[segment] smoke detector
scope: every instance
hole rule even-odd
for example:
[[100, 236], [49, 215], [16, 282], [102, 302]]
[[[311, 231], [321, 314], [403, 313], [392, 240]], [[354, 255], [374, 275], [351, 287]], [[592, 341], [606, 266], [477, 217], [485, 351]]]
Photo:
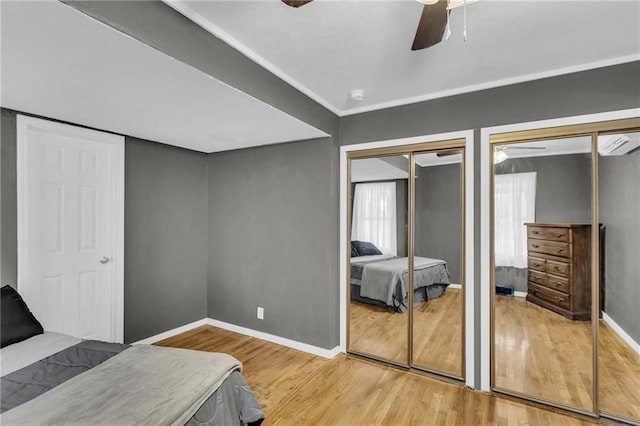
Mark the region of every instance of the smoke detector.
[[363, 100], [365, 92], [364, 91], [364, 90], [359, 89], [355, 89], [350, 91], [349, 96], [352, 101], [358, 102]]

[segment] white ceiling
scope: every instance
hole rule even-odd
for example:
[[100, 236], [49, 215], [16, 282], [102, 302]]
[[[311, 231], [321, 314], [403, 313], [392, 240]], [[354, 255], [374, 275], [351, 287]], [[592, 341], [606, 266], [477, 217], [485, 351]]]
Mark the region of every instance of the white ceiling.
[[317, 138], [327, 134], [298, 120], [116, 31], [59, 2], [13, 2], [1, 1], [1, 106], [13, 109], [205, 152], [213, 152], [297, 140]]
[[368, 158], [366, 159], [355, 159], [351, 161], [351, 182], [360, 182], [384, 180], [403, 179], [408, 179], [408, 173], [385, 161], [378, 158]]
[[[481, 0], [467, 6], [467, 42], [463, 41], [463, 9], [455, 9], [451, 15], [452, 35], [450, 39], [431, 48], [414, 52], [410, 50], [422, 8], [415, 0], [392, 0], [348, 1], [316, 0], [300, 8], [291, 8], [277, 0], [239, 1], [164, 0], [169, 4], [231, 45], [339, 115], [345, 115], [566, 73], [640, 59], [640, 1], [607, 1]], [[352, 88], [365, 90], [364, 100], [355, 103], [347, 97]]]

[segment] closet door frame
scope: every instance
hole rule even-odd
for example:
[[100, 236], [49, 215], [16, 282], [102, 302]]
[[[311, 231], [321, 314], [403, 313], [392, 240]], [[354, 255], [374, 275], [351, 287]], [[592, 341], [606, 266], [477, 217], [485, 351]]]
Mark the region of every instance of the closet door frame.
[[[481, 129], [481, 221], [481, 269], [480, 284], [481, 298], [480, 302], [481, 312], [480, 389], [498, 395], [504, 395], [525, 401], [544, 405], [565, 411], [596, 418], [603, 416], [617, 419], [607, 413], [601, 413], [599, 407], [598, 367], [599, 287], [600, 275], [599, 262], [592, 260], [599, 258], [600, 244], [597, 224], [599, 223], [598, 200], [598, 161], [597, 138], [598, 133], [630, 127], [634, 128], [640, 125], [640, 109], [625, 110], [525, 123], [514, 124]], [[494, 321], [493, 266], [492, 242], [493, 218], [492, 208], [493, 168], [492, 154], [494, 145], [573, 136], [584, 135], [591, 137], [592, 173], [591, 183], [592, 227], [592, 245], [593, 249], [591, 266], [592, 274], [592, 405], [591, 410], [587, 410], [495, 387]]]
[[[420, 136], [416, 137], [372, 142], [341, 147], [340, 156], [340, 325], [340, 351], [347, 354], [348, 342], [348, 273], [350, 246], [348, 235], [348, 205], [350, 174], [349, 166], [351, 158], [363, 158], [378, 155], [388, 155], [398, 153], [409, 153], [409, 165], [413, 170], [413, 152], [430, 151], [457, 146], [464, 148], [464, 156], [463, 185], [465, 189], [463, 202], [464, 210], [464, 237], [463, 248], [465, 261], [463, 267], [464, 294], [463, 311], [464, 324], [463, 331], [464, 339], [462, 343], [464, 360], [462, 367], [465, 385], [474, 388], [475, 380], [476, 351], [474, 325], [474, 245], [473, 241], [474, 229], [474, 180], [473, 129], [455, 132]], [[411, 204], [413, 179], [409, 179], [409, 198]], [[437, 376], [446, 380], [451, 378], [436, 371]], [[411, 269], [413, 261], [412, 256], [408, 256]], [[409, 365], [411, 353], [406, 365], [398, 365], [405, 368]], [[408, 235], [408, 243], [412, 244], [412, 235]], [[413, 221], [412, 212], [409, 212], [409, 221]], [[421, 368], [415, 371], [432, 373]], [[407, 333], [412, 334], [411, 323]], [[409, 247], [409, 255], [414, 251]]]

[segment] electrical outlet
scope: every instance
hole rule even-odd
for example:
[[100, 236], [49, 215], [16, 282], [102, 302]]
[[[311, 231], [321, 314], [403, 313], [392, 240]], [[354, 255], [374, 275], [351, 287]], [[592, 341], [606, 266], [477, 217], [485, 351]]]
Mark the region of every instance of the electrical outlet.
[[264, 309], [261, 307], [257, 307], [257, 318], [261, 320], [265, 319], [264, 318]]

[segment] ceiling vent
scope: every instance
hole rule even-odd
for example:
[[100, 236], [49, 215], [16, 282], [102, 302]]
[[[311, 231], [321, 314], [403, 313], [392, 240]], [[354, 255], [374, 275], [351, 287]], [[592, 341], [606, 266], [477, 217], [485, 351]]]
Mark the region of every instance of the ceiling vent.
[[601, 156], [614, 156], [627, 154], [629, 152], [640, 146], [640, 138], [635, 139], [633, 140], [622, 134], [612, 135], [602, 136], [598, 138], [598, 151]]

